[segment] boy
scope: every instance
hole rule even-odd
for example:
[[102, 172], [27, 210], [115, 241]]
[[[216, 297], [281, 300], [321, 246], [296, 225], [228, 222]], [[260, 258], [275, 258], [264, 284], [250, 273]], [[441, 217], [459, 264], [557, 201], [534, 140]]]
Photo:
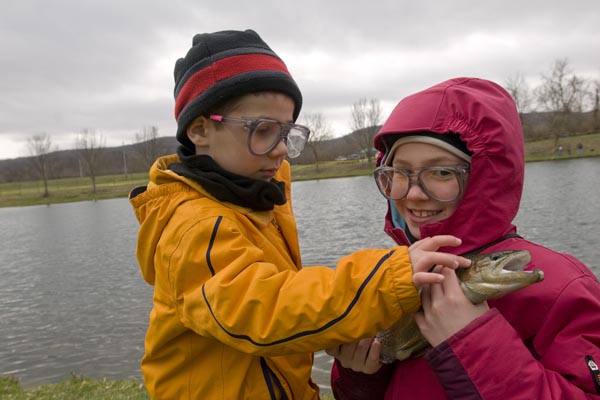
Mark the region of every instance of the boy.
[[176, 155], [159, 158], [151, 169], [149, 186], [131, 191], [131, 201], [141, 225], [138, 238], [137, 255], [145, 281], [155, 286], [142, 370], [150, 397], [160, 399], [318, 399], [320, 390], [311, 380], [312, 352], [340, 343], [371, 335], [404, 312], [415, 311], [419, 304], [416, 285], [440, 280], [441, 274], [425, 273], [432, 264], [443, 264], [453, 268], [470, 263], [461, 257], [435, 252], [439, 246], [455, 246], [461, 242], [453, 237], [434, 237], [410, 247], [410, 258], [406, 247], [358, 252], [339, 262], [337, 268], [317, 267], [302, 269], [296, 228], [290, 201], [290, 168], [285, 158], [299, 155], [308, 139], [308, 128], [295, 124], [303, 98], [285, 65], [254, 31], [223, 31], [195, 36], [191, 50], [175, 64], [175, 115], [178, 125], [177, 138], [181, 145]]
[[337, 399], [565, 399], [600, 399], [600, 378], [593, 368], [600, 360], [600, 284], [592, 272], [577, 259], [528, 241], [518, 235], [512, 222], [518, 211], [524, 177], [524, 144], [520, 119], [511, 96], [497, 84], [483, 79], [458, 78], [443, 82], [405, 98], [397, 105], [375, 138], [375, 146], [384, 155], [375, 171], [376, 184], [390, 205], [385, 220], [385, 231], [398, 243], [407, 245], [426, 236], [448, 234], [460, 236], [463, 244], [452, 249], [456, 254], [487, 253], [503, 250], [528, 250], [532, 256], [526, 270], [541, 269], [544, 273], [544, 281], [500, 298], [479, 304], [471, 304], [460, 289], [456, 275], [445, 267], [440, 271], [446, 278], [443, 282], [423, 286], [421, 294], [423, 308], [414, 317], [421, 331], [432, 347], [425, 355], [383, 366], [379, 362], [380, 344], [370, 339], [329, 349], [328, 353], [337, 357], [332, 374], [332, 387]]

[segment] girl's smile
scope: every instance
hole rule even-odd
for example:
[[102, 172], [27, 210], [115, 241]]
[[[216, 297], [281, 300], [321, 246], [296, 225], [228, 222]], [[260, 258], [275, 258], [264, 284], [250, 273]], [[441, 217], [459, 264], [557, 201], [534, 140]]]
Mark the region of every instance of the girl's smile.
[[[420, 228], [424, 225], [434, 223], [446, 219], [454, 212], [460, 199], [453, 202], [440, 202], [429, 197], [418, 184], [413, 184], [404, 198], [394, 201], [395, 206], [405, 221], [410, 232], [417, 239], [421, 238]], [[414, 169], [424, 167], [459, 165], [465, 162], [453, 154], [435, 145], [417, 142], [408, 142], [399, 146], [391, 157], [393, 157], [393, 168]]]

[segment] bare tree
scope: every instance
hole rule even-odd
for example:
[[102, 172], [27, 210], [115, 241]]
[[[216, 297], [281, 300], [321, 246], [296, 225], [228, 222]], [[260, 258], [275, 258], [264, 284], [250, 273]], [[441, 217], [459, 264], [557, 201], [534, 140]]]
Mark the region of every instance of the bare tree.
[[593, 130], [596, 131], [600, 128], [600, 121], [599, 117], [600, 107], [600, 81], [595, 81], [594, 84], [594, 97], [592, 109], [593, 119]]
[[371, 99], [361, 98], [352, 105], [352, 129], [357, 138], [359, 144], [367, 159], [369, 164], [372, 164], [372, 159], [375, 155], [375, 151], [373, 149], [373, 139], [379, 128], [382, 117], [382, 110], [380, 102], [378, 99]]
[[530, 111], [534, 100], [531, 94], [531, 91], [524, 78], [521, 73], [516, 73], [508, 78], [505, 83], [505, 87], [510, 94], [513, 98], [517, 107], [519, 114], [521, 115]]
[[101, 155], [105, 147], [105, 139], [94, 131], [85, 128], [78, 136], [76, 140], [76, 147], [79, 153], [80, 158], [80, 162], [83, 161], [86, 167], [92, 182], [92, 192], [96, 194], [96, 179]]
[[581, 112], [586, 98], [588, 94], [586, 81], [570, 71], [567, 59], [557, 59], [554, 64], [549, 75], [542, 75], [542, 83], [535, 91], [538, 102], [544, 110], [553, 113], [553, 118], [552, 125], [554, 126], [556, 141], [562, 132], [569, 129], [569, 123], [572, 112]]
[[141, 159], [147, 170], [152, 166], [154, 162], [161, 154], [161, 149], [159, 148], [158, 133], [158, 128], [155, 126], [145, 126], [140, 133], [135, 134], [135, 143], [134, 149], [136, 153]]
[[43, 181], [44, 185], [44, 190], [43, 197], [49, 197], [48, 184], [50, 165], [49, 153], [52, 151], [52, 142], [50, 136], [45, 133], [40, 134], [36, 134], [28, 139], [28, 149], [32, 159], [33, 166], [37, 173]]
[[301, 123], [309, 128], [311, 133], [310, 134], [307, 146], [311, 151], [315, 160], [315, 169], [319, 170], [319, 163], [321, 159], [321, 145], [323, 141], [328, 140], [332, 138], [331, 130], [329, 125], [324, 117], [321, 113], [304, 113], [301, 118]]
[[542, 75], [542, 83], [536, 92], [538, 101], [543, 108], [548, 111], [569, 113], [574, 112], [581, 112], [584, 101], [587, 93], [585, 80], [572, 73], [569, 68], [567, 59], [557, 59], [554, 64], [549, 75]]

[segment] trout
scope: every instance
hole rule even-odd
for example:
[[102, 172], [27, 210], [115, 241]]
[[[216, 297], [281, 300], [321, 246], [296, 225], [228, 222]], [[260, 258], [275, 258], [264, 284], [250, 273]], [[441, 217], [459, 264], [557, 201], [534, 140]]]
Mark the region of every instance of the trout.
[[[467, 268], [458, 268], [456, 271], [462, 291], [474, 305], [490, 299], [495, 299], [507, 294], [543, 280], [545, 274], [540, 270], [526, 271], [522, 270], [530, 261], [530, 252], [523, 250], [506, 250], [486, 254], [464, 255], [472, 261], [471, 266]], [[384, 363], [390, 363], [396, 360], [404, 360], [410, 357], [421, 355], [429, 345], [427, 341], [422, 335], [412, 314], [406, 314], [389, 328], [380, 332], [376, 336], [382, 345], [380, 359]]]

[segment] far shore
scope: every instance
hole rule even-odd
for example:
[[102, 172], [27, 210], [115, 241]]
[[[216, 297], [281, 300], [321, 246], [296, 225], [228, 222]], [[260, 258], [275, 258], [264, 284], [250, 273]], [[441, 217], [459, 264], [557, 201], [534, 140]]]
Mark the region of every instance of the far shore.
[[[100, 176], [96, 178], [96, 193], [91, 192], [91, 179], [86, 177], [78, 178], [53, 179], [48, 181], [48, 188], [49, 196], [43, 197], [44, 189], [43, 180], [35, 181], [0, 183], [0, 207], [16, 207], [36, 205], [45, 205], [81, 201], [93, 201], [114, 198], [126, 198], [131, 189], [138, 186], [146, 185], [148, 181], [148, 173], [134, 173], [136, 174]], [[525, 162], [531, 162], [557, 160], [562, 160], [600, 156], [600, 133], [585, 135], [571, 136], [560, 139], [558, 143], [553, 139], [525, 143]], [[329, 161], [306, 165], [292, 165], [292, 180], [296, 181], [324, 179], [370, 175], [375, 167], [375, 159], [369, 163], [365, 160], [349, 160], [345, 161]], [[580, 152], [577, 147], [578, 142], [584, 146]]]

